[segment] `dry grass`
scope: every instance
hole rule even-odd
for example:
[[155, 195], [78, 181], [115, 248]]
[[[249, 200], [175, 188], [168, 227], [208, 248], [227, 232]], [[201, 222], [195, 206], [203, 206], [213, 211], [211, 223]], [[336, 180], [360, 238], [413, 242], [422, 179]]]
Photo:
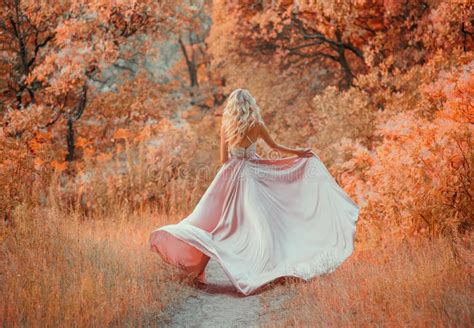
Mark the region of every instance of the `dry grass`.
[[[139, 149], [137, 157], [128, 147], [125, 152], [126, 159], [117, 158], [104, 164], [88, 163], [84, 171], [91, 174], [84, 181], [67, 176], [53, 176], [51, 180], [25, 179], [23, 171], [15, 170], [4, 175], [9, 179], [2, 186], [15, 182], [12, 193], [0, 194], [6, 212], [0, 223], [0, 326], [155, 326], [166, 310], [187, 296], [190, 290], [179, 272], [161, 262], [158, 255], [149, 251], [148, 236], [155, 227], [181, 220], [195, 205], [213, 177], [215, 167], [208, 165], [210, 158], [195, 158], [194, 153], [160, 154], [157, 161], [145, 158]], [[412, 242], [399, 246], [361, 251], [360, 246], [354, 255], [332, 274], [302, 284], [287, 278], [288, 283], [261, 295], [270, 303], [275, 300], [288, 299], [287, 303], [277, 307], [273, 326], [319, 327], [378, 326], [474, 326], [472, 297], [473, 279], [466, 263], [473, 263], [471, 259], [456, 263], [451, 256], [451, 245], [441, 239], [430, 242]], [[190, 136], [185, 149], [192, 149], [194, 137]], [[472, 237], [465, 246], [472, 251]], [[152, 208], [168, 214], [159, 216]]]
[[[440, 239], [432, 242], [413, 242], [390, 248], [356, 252], [352, 257], [332, 274], [316, 278], [309, 282], [297, 282], [292, 279], [282, 286], [278, 286], [264, 298], [269, 303], [281, 293], [294, 295], [283, 306], [283, 311], [275, 312], [273, 322], [269, 327], [440, 327], [465, 327], [474, 325], [473, 297], [474, 293], [472, 274], [469, 268], [472, 258], [456, 262], [452, 259], [448, 243]], [[472, 238], [465, 241], [465, 258], [472, 254]]]
[[84, 166], [79, 176], [57, 172], [42, 176], [33, 171], [14, 169], [3, 174], [0, 189], [13, 183], [11, 193], [0, 193], [0, 229], [0, 326], [156, 326], [158, 320], [165, 316], [167, 307], [172, 307], [190, 293], [189, 280], [180, 271], [162, 262], [159, 256], [149, 249], [148, 239], [151, 231], [157, 227], [181, 220], [198, 199], [209, 176], [194, 174], [200, 167], [184, 175], [179, 169], [186, 163], [180, 154], [172, 155], [161, 152], [157, 158], [144, 155], [143, 142], [131, 147], [127, 146], [123, 154], [108, 162], [100, 163], [89, 161], [73, 164]]
[[156, 254], [149, 251], [148, 237], [152, 229], [169, 221], [167, 217], [148, 212], [128, 215], [126, 209], [115, 216], [103, 217], [82, 222], [78, 215], [68, 214], [56, 208], [31, 208], [20, 206], [15, 209], [12, 222], [2, 224], [1, 230], [0, 271], [0, 291], [1, 295], [0, 316], [1, 326], [91, 326], [95, 327], [112, 326], [154, 326], [166, 308], [186, 296], [189, 289], [180, 277], [179, 273], [162, 262]]

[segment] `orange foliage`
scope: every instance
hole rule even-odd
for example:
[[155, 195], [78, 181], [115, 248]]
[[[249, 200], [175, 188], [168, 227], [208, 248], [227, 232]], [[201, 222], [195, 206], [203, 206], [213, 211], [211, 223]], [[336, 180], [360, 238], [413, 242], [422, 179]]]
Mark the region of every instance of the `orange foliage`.
[[432, 236], [446, 235], [456, 241], [460, 233], [472, 228], [473, 221], [472, 166], [474, 155], [473, 96], [472, 89], [474, 81], [474, 61], [458, 68], [454, 66], [449, 73], [442, 74], [435, 82], [428, 85], [423, 92], [439, 106], [432, 119], [422, 117], [414, 110], [397, 113], [387, 120], [379, 124], [375, 133], [383, 139], [371, 150], [360, 148], [355, 152], [353, 159], [343, 164], [342, 168], [353, 174], [344, 174], [344, 183], [355, 192], [360, 202], [365, 204], [363, 211], [363, 217], [370, 221], [374, 227], [379, 227], [379, 238], [389, 230], [402, 237], [425, 233]]
[[[190, 212], [218, 170], [218, 133], [223, 99], [235, 88], [247, 88], [254, 94], [275, 139], [290, 146], [313, 147], [342, 186], [362, 207], [357, 229], [357, 249], [373, 252], [372, 248], [417, 238], [445, 236], [457, 255], [457, 246], [473, 225], [474, 101], [474, 68], [472, 8], [470, 1], [327, 0], [307, 1], [207, 1], [191, 4], [185, 1], [59, 1], [4, 0], [0, 14], [0, 111], [0, 218], [5, 224], [9, 242], [21, 256], [22, 247], [37, 246], [45, 254], [56, 246], [37, 238], [30, 244], [24, 232], [18, 242], [13, 238], [17, 229], [34, 229], [24, 222], [31, 217], [47, 220], [42, 211], [64, 218], [74, 215], [74, 227], [81, 228], [81, 220], [106, 221], [112, 218], [154, 213], [170, 215], [173, 222]], [[405, 325], [410, 314], [403, 302], [414, 299], [408, 291], [393, 304], [381, 294], [396, 290], [380, 281], [374, 271], [368, 285], [375, 293], [371, 305], [381, 298], [394, 313], [401, 309], [401, 320], [387, 316], [393, 322]], [[116, 316], [107, 311], [97, 324], [127, 324], [143, 313], [139, 309], [126, 310], [127, 302], [122, 301], [122, 311]], [[102, 289], [90, 285], [98, 267], [93, 265], [72, 283], [106, 302]], [[21, 318], [20, 307], [26, 306], [36, 319], [35, 304], [24, 297], [8, 309], [12, 322]], [[444, 276], [427, 280], [427, 291], [442, 283], [446, 289], [433, 294], [438, 306], [450, 288]], [[360, 307], [357, 313], [330, 314], [331, 321], [344, 325], [346, 316], [366, 325]], [[303, 302], [333, 288], [313, 286], [303, 294]], [[135, 279], [150, 279], [152, 271], [141, 257], [138, 264], [148, 269], [144, 275], [131, 270]], [[345, 286], [343, 290], [365, 300], [371, 297], [364, 291]], [[52, 307], [49, 324], [60, 324], [58, 307]], [[354, 310], [335, 299], [328, 298], [334, 307], [343, 311]], [[258, 149], [262, 156], [276, 156], [261, 142]], [[89, 250], [88, 246], [67, 241], [67, 248]], [[81, 234], [81, 238], [98, 242], [97, 235]], [[364, 277], [364, 268], [352, 268], [356, 276]], [[154, 70], [167, 70], [167, 76], [158, 78]], [[419, 257], [416, 263], [404, 263], [409, 268], [417, 263], [429, 266]], [[398, 280], [404, 275], [394, 269], [391, 276]], [[9, 276], [18, 288], [25, 281]], [[123, 296], [123, 289], [113, 289], [113, 295]], [[86, 308], [98, 316], [94, 303]], [[61, 237], [71, 232], [61, 225]], [[455, 289], [466, 283], [464, 278], [456, 282]], [[71, 319], [79, 315], [71, 306]], [[302, 324], [296, 316], [290, 324]], [[39, 274], [25, 264], [31, 275]], [[351, 272], [341, 279], [354, 279]], [[58, 299], [49, 294], [53, 306]], [[31, 299], [40, 296], [33, 289]], [[14, 33], [18, 25], [24, 33]], [[158, 312], [161, 305], [151, 302]], [[111, 273], [118, 266], [110, 264]], [[414, 279], [410, 283], [421, 288]]]

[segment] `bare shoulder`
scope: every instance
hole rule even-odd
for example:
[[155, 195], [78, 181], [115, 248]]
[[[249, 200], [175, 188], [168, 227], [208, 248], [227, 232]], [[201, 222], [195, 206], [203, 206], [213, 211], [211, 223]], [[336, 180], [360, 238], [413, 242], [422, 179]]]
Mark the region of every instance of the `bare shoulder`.
[[270, 134], [270, 132], [267, 127], [263, 120], [258, 123], [258, 136], [264, 140], [270, 147], [276, 147], [277, 145], [273, 139]]
[[260, 132], [266, 128], [266, 126], [264, 122], [262, 121], [257, 121], [255, 125], [255, 129]]
[[263, 121], [256, 121], [252, 129], [254, 131], [252, 131], [255, 136], [260, 136], [264, 128], [264, 124]]
[[257, 126], [257, 128], [259, 135], [264, 135], [269, 133], [268, 129], [266, 125], [263, 120], [261, 121], [259, 121], [256, 126]]

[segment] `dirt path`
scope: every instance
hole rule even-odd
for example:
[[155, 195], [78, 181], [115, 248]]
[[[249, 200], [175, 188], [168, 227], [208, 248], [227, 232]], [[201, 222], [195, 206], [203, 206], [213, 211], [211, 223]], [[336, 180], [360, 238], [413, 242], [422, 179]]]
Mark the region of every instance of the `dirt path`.
[[193, 290], [192, 295], [185, 300], [178, 308], [172, 310], [169, 314], [170, 319], [159, 323], [159, 327], [258, 327], [261, 322], [263, 307], [259, 294], [245, 297], [235, 289], [222, 270], [219, 264], [212, 259], [206, 267], [207, 284], [200, 286]]

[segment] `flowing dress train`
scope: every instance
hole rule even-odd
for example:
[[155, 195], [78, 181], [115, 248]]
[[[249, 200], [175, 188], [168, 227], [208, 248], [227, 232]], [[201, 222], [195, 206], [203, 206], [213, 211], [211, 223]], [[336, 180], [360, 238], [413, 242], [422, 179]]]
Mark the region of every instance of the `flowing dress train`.
[[336, 182], [317, 155], [310, 157], [293, 157], [278, 159], [265, 159], [256, 155], [256, 142], [246, 148], [234, 147], [230, 149], [230, 158], [220, 169], [191, 214], [178, 223], [162, 226], [152, 231], [149, 240], [151, 250], [155, 251], [167, 262], [191, 272], [203, 275], [210, 257], [218, 262], [234, 286], [244, 295], [248, 295], [267, 283], [281, 276], [293, 276], [308, 280], [315, 276], [331, 272], [352, 254], [359, 207]]

